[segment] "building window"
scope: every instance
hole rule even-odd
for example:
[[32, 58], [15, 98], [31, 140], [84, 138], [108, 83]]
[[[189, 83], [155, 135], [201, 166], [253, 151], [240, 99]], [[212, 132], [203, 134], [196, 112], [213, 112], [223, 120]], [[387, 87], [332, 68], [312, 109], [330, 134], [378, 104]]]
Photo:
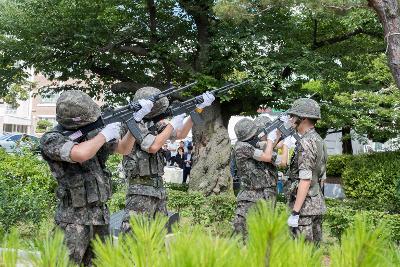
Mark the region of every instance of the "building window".
[[3, 132], [6, 133], [28, 133], [28, 126], [26, 125], [8, 124], [3, 124]]
[[60, 93], [54, 93], [56, 94], [46, 95], [48, 96], [42, 96], [41, 98], [41, 102], [39, 103], [44, 104], [55, 104], [60, 95]]

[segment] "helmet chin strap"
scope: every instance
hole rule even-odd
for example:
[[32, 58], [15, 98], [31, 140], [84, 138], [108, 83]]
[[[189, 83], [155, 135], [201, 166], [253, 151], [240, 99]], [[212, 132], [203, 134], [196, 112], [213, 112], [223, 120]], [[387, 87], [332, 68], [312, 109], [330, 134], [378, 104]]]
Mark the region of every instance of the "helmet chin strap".
[[300, 117], [296, 117], [295, 121], [294, 122], [295, 126], [296, 125], [295, 129], [296, 128], [297, 131], [299, 126], [300, 126], [301, 122], [305, 120], [305, 118]]

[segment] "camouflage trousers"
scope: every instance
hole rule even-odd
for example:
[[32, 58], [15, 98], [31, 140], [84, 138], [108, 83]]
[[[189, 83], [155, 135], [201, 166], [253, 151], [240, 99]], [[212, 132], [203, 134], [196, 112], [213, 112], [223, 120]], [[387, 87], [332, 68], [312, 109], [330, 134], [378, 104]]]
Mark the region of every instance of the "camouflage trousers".
[[126, 202], [125, 213], [122, 224], [121, 229], [124, 233], [130, 232], [131, 228], [129, 222], [130, 216], [140, 214], [145, 214], [152, 218], [154, 218], [157, 213], [159, 214], [168, 215], [166, 204], [166, 198], [163, 197], [161, 198], [145, 195], [138, 195], [134, 194], [136, 195], [131, 195], [127, 196]]
[[239, 193], [237, 199], [237, 205], [233, 222], [234, 233], [238, 234], [242, 234], [244, 239], [247, 239], [247, 234], [246, 217], [250, 209], [255, 205], [257, 201], [261, 200], [272, 201], [275, 205], [276, 199], [276, 188], [268, 188], [260, 191], [246, 190]]
[[109, 235], [109, 225], [85, 225], [69, 223], [57, 223], [58, 226], [63, 230], [64, 234], [64, 241], [68, 249], [70, 259], [78, 265], [91, 266], [94, 255], [91, 245], [91, 241], [98, 235], [103, 242]]
[[305, 240], [318, 244], [322, 239], [322, 215], [304, 216], [300, 216], [299, 221], [299, 225], [298, 229], [294, 230], [294, 232], [292, 228], [292, 234], [296, 237], [300, 235], [301, 234], [305, 236]]

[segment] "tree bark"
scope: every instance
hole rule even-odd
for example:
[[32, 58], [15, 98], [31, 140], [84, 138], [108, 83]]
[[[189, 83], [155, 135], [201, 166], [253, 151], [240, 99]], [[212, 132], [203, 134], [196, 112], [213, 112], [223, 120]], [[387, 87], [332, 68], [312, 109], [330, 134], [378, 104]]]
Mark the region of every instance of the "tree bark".
[[212, 12], [212, 1], [198, 1], [200, 2], [189, 0], [180, 0], [179, 2], [181, 6], [185, 9], [188, 14], [192, 16], [196, 26], [197, 34], [197, 47], [196, 56], [194, 60], [194, 67], [195, 71], [202, 72], [207, 65], [209, 61], [210, 40], [211, 36], [210, 29], [210, 20]]
[[386, 51], [388, 59], [388, 63], [397, 86], [400, 90], [400, 27], [399, 8], [397, 0], [368, 0], [369, 5], [374, 9], [377, 14], [382, 25], [384, 30], [385, 40], [387, 44], [387, 48]]
[[348, 126], [344, 126], [342, 129], [342, 154], [351, 154], [352, 156], [353, 152], [351, 140], [351, 128]]
[[201, 191], [204, 195], [218, 194], [228, 190], [232, 190], [232, 179], [229, 170], [229, 157], [231, 149], [230, 141], [227, 129], [221, 115], [221, 107], [219, 103], [214, 103], [212, 106], [205, 109], [202, 115], [205, 122], [203, 125], [194, 125], [193, 130], [193, 142], [195, 146], [194, 151], [194, 165], [191, 171], [189, 186], [190, 190]]

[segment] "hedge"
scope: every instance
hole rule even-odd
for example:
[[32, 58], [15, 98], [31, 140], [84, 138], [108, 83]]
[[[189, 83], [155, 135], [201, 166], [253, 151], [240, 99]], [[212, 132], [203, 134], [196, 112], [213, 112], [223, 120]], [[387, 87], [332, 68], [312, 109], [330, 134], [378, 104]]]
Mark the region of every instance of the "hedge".
[[331, 235], [339, 239], [342, 235], [346, 229], [353, 225], [357, 213], [358, 214], [364, 216], [366, 218], [371, 230], [375, 229], [378, 225], [383, 224], [391, 239], [397, 243], [400, 243], [400, 214], [389, 214], [388, 212], [384, 212], [375, 210], [359, 210], [355, 209], [348, 203], [338, 200], [331, 200], [327, 201], [328, 207], [327, 212], [324, 216], [324, 221], [328, 226]]
[[328, 157], [327, 166], [327, 176], [330, 177], [341, 177], [343, 172], [346, 167], [346, 164], [356, 157], [352, 155], [332, 155]]
[[234, 215], [236, 204], [236, 200], [234, 196], [230, 194], [213, 195], [206, 198], [201, 192], [185, 192], [173, 190], [169, 190], [168, 195], [168, 205], [170, 209], [176, 210], [189, 217], [193, 218], [194, 223], [206, 224], [215, 223], [213, 222], [231, 221]]
[[380, 211], [387, 211], [392, 213], [396, 213], [400, 212], [400, 198], [398, 194], [397, 188], [400, 178], [400, 152], [385, 152], [383, 153], [379, 153], [359, 155], [355, 157], [347, 163], [342, 175], [342, 180], [346, 196], [348, 199], [353, 201], [355, 205], [363, 209], [372, 209]]
[[27, 151], [17, 154], [8, 154], [2, 149], [0, 150], [0, 228], [8, 232], [11, 227], [22, 222], [24, 223], [29, 222], [37, 224], [42, 220], [48, 217], [54, 210], [56, 181], [53, 179], [47, 164], [39, 159], [38, 156]]

